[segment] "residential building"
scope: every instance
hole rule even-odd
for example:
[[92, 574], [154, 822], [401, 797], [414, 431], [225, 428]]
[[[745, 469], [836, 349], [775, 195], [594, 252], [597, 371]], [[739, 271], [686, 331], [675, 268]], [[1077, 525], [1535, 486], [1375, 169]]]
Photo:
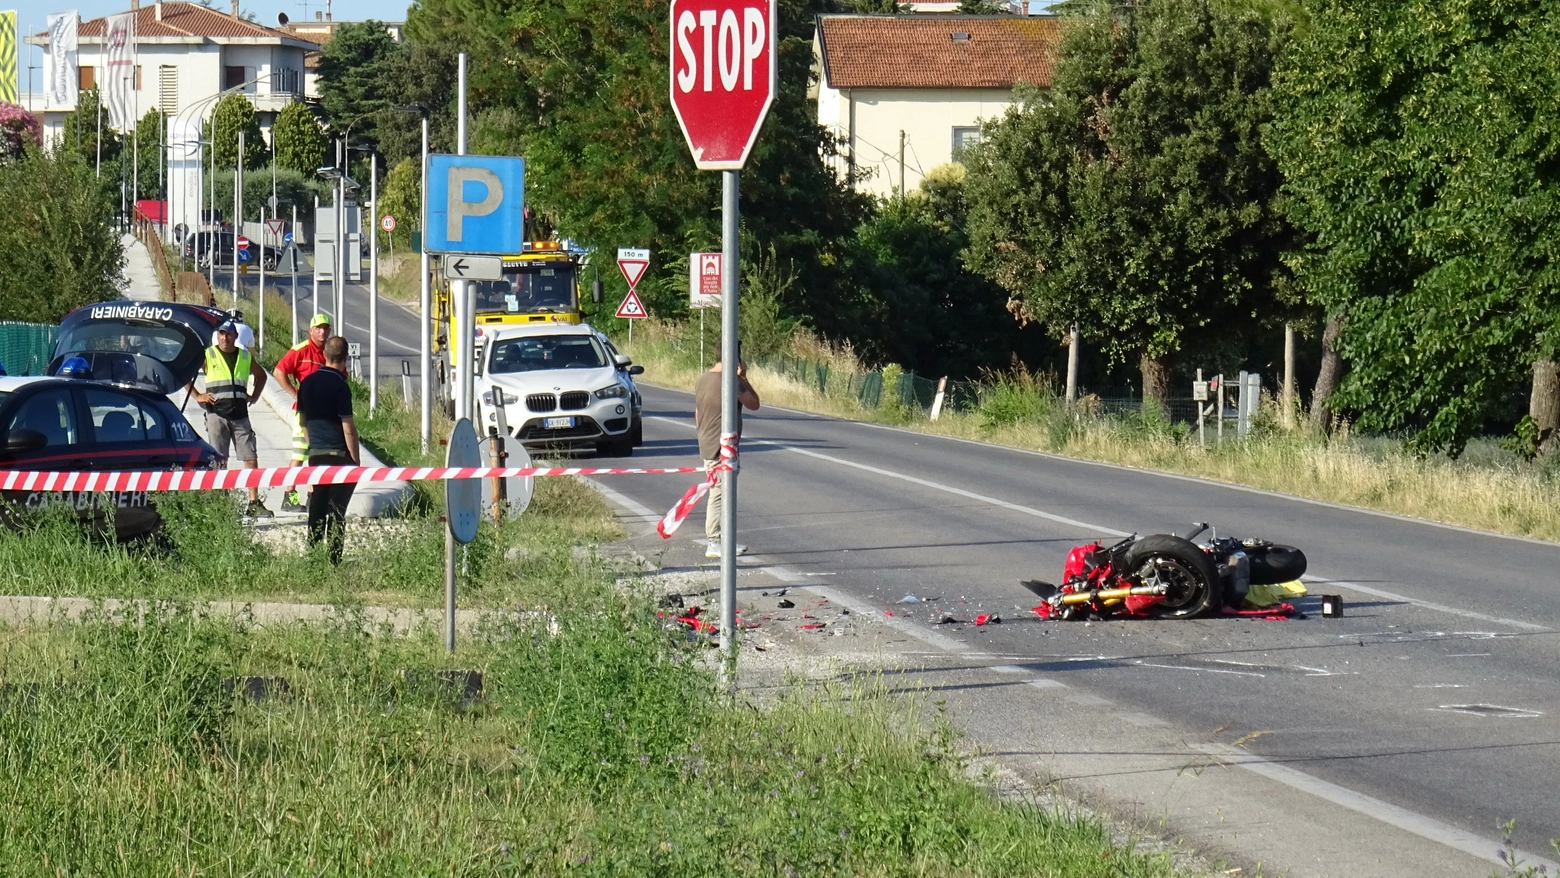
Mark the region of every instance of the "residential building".
[[[137, 120], [154, 107], [162, 110], [167, 120], [168, 186], [172, 223], [194, 227], [202, 190], [200, 141], [203, 124], [224, 92], [242, 93], [254, 106], [266, 138], [276, 114], [288, 104], [305, 98], [305, 54], [317, 50], [318, 44], [300, 35], [262, 25], [241, 18], [238, 0], [233, 0], [228, 14], [195, 2], [154, 2], [143, 5], [131, 0], [135, 23], [136, 64], [133, 84], [134, 114]], [[80, 22], [79, 31], [79, 83], [82, 90], [105, 84], [99, 82], [107, 20], [102, 17]], [[74, 134], [63, 130], [65, 116], [76, 107], [47, 104], [42, 111], [46, 142]], [[47, 46], [47, 33], [27, 37], [27, 44]]]
[[963, 150], [979, 140], [981, 121], [997, 117], [1015, 102], [1014, 89], [1019, 82], [1048, 88], [1060, 33], [1055, 16], [879, 15], [818, 15], [814, 51], [820, 69], [816, 96], [819, 123], [837, 138], [837, 155], [830, 158], [840, 175], [859, 174], [858, 189], [882, 197], [915, 190], [926, 173], [938, 165], [961, 160]]

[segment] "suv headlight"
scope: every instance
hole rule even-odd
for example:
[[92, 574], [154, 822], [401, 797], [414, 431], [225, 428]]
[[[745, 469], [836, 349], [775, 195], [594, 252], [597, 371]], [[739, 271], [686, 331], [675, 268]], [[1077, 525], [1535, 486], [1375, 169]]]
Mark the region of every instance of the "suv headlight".
[[[507, 406], [514, 404], [520, 401], [520, 397], [505, 391], [501, 391], [503, 403]], [[493, 390], [483, 392], [481, 399], [484, 404], [490, 406], [494, 405]]]
[[626, 398], [629, 394], [627, 388], [620, 384], [615, 384], [604, 388], [599, 389], [594, 392], [595, 397], [599, 399]]

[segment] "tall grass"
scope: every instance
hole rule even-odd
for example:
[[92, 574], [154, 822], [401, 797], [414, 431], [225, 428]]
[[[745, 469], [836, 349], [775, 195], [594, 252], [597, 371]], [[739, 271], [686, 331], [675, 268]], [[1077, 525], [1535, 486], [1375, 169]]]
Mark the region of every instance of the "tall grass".
[[[585, 578], [555, 610], [557, 631], [521, 616], [493, 622], [449, 659], [432, 640], [367, 636], [349, 612], [326, 628], [297, 625], [251, 630], [240, 620], [213, 620], [169, 603], [133, 620], [98, 618], [72, 626], [0, 632], [0, 823], [0, 859], [9, 875], [623, 875], [956, 875], [1161, 876], [1173, 872], [1165, 858], [1113, 847], [1101, 826], [1033, 805], [1003, 803], [969, 780], [947, 723], [921, 724], [921, 705], [864, 682], [843, 699], [795, 690], [763, 712], [720, 695], [696, 645], [661, 626], [648, 599], [618, 593], [601, 575]], [[484, 690], [474, 701], [439, 683], [439, 669], [480, 669]], [[270, 696], [253, 702], [232, 682], [243, 675], [269, 677]]]
[[[1064, 405], [1050, 380], [1021, 370], [982, 376], [977, 403], [965, 409], [945, 408], [939, 420], [931, 422], [919, 408], [892, 404], [868, 407], [846, 390], [845, 374], [864, 370], [848, 349], [833, 347], [803, 333], [797, 337], [792, 355], [829, 364], [829, 382], [822, 388], [750, 363], [750, 377], [765, 403], [843, 417], [895, 424], [922, 432], [974, 439], [1066, 456], [1191, 475], [1315, 499], [1503, 533], [1560, 541], [1560, 464], [1528, 464], [1487, 439], [1473, 442], [1460, 459], [1415, 456], [1389, 437], [1354, 436], [1346, 428], [1330, 437], [1305, 429], [1279, 429], [1276, 403], [1266, 404], [1250, 436], [1237, 440], [1229, 428], [1222, 444], [1215, 442], [1210, 422], [1208, 448], [1200, 446], [1195, 428], [1139, 413], [1105, 414], [1091, 408], [1088, 399], [1075, 406]], [[645, 381], [689, 390], [698, 373], [684, 327], [641, 327], [629, 354], [646, 369]]]

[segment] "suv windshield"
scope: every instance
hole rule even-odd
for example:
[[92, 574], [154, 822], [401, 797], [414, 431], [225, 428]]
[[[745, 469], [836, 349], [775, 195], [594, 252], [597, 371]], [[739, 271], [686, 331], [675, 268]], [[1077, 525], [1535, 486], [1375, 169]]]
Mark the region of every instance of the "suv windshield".
[[599, 342], [589, 335], [555, 335], [551, 336], [531, 336], [498, 340], [492, 343], [492, 350], [489, 358], [488, 373], [502, 374], [573, 368], [600, 368], [608, 365], [607, 357]]
[[524, 265], [516, 268], [506, 268], [503, 280], [476, 282], [476, 311], [483, 312], [532, 313], [536, 312], [573, 310], [574, 304], [574, 265], [566, 262]]

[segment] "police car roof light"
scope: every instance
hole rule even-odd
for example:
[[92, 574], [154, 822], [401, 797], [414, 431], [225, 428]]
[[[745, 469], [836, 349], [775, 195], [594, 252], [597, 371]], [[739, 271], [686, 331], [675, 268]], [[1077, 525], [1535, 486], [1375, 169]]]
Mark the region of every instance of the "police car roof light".
[[92, 377], [91, 367], [84, 357], [74, 356], [66, 359], [62, 364], [59, 373], [59, 377], [87, 379]]

